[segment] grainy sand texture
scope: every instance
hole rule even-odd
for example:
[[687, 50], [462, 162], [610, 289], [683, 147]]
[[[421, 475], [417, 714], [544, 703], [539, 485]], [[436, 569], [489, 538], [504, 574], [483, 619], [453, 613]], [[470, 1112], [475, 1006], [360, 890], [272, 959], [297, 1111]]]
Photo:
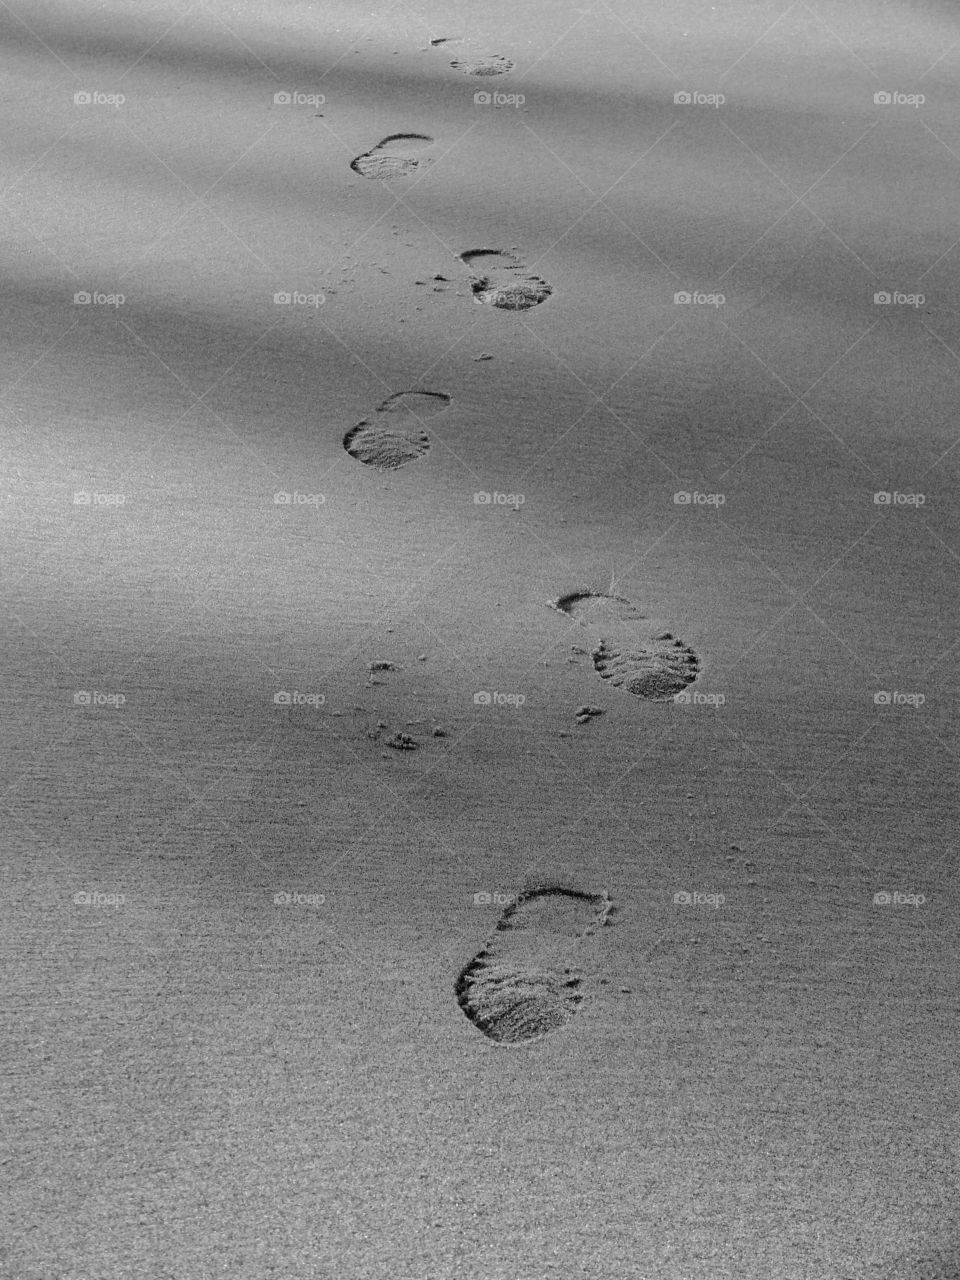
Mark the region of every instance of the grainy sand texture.
[[946, 0], [403, 0], [7, 0], [0, 8], [0, 452], [3, 962], [0, 1279], [41, 1280], [953, 1280], [960, 1276], [958, 755], [960, 352], [960, 16]]

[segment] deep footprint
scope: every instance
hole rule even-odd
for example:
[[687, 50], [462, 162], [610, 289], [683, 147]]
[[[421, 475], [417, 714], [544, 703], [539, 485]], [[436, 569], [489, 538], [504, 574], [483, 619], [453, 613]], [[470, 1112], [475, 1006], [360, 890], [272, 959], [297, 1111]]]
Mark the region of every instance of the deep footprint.
[[453, 60], [450, 65], [454, 68], [470, 76], [494, 76], [508, 73], [515, 68], [515, 62], [500, 55], [491, 55], [475, 60]]
[[665, 702], [670, 701], [698, 677], [700, 663], [693, 649], [666, 633], [659, 636], [616, 647], [603, 639], [592, 654], [594, 666], [600, 677], [636, 696], [647, 700]]
[[474, 274], [472, 289], [475, 301], [510, 310], [525, 310], [544, 302], [553, 292], [552, 287], [539, 276], [526, 273], [526, 268], [511, 252], [501, 250], [479, 249], [462, 253], [459, 258]]
[[584, 590], [565, 595], [552, 602], [550, 606], [584, 625], [600, 627], [629, 626], [647, 621], [640, 610], [630, 600], [607, 593]]
[[427, 135], [409, 134], [394, 134], [385, 138], [375, 147], [352, 160], [349, 166], [360, 175], [370, 179], [388, 180], [413, 174], [421, 165], [420, 152], [432, 143], [433, 139]]
[[382, 470], [395, 470], [423, 456], [430, 447], [429, 437], [422, 427], [422, 421], [446, 409], [452, 400], [446, 393], [423, 391], [408, 391], [393, 394], [378, 407], [376, 419], [363, 419], [346, 433], [343, 440], [343, 448], [358, 461]]
[[582, 974], [571, 962], [575, 944], [605, 924], [613, 906], [606, 893], [592, 894], [551, 885], [527, 890], [503, 911], [493, 940], [460, 972], [454, 989], [461, 1012], [487, 1037], [501, 1044], [515, 1044], [537, 1039], [569, 1023], [583, 1001]]

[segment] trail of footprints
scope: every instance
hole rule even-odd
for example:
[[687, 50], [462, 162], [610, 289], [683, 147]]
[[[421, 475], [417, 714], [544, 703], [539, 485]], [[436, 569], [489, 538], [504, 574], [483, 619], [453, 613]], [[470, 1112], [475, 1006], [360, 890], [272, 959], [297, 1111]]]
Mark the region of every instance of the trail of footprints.
[[[607, 922], [612, 906], [609, 897], [550, 885], [528, 890], [504, 911], [491, 941], [460, 972], [454, 990], [462, 1013], [484, 1035], [499, 1045], [524, 1044], [562, 1028], [574, 1017], [584, 998], [583, 974], [574, 961], [577, 944]], [[641, 612], [630, 600], [608, 593], [581, 590], [551, 602], [552, 606], [596, 635], [591, 657], [597, 676], [611, 685], [647, 702], [669, 702], [699, 676], [700, 659], [688, 645], [665, 630], [653, 633]], [[346, 432], [343, 447], [355, 460], [381, 470], [395, 470], [427, 454], [430, 442], [421, 422], [450, 405], [448, 394], [428, 391], [406, 391], [387, 398], [374, 413]], [[483, 248], [462, 252], [459, 260], [470, 270], [473, 301], [503, 310], [524, 311], [543, 303], [554, 291], [540, 276], [530, 273], [512, 251]], [[349, 166], [363, 178], [385, 181], [411, 177], [431, 162], [425, 153], [434, 140], [423, 133], [390, 134]], [[492, 77], [508, 73], [516, 64], [501, 55], [455, 58], [449, 66], [470, 77]], [[911, 1276], [960, 1277], [955, 1255], [935, 1255], [907, 1267]], [[463, 43], [460, 39], [443, 37], [430, 41], [433, 46]]]
[[[456, 1000], [465, 1017], [489, 1039], [500, 1045], [524, 1044], [562, 1028], [575, 1016], [584, 998], [584, 976], [575, 959], [578, 944], [608, 922], [613, 905], [607, 894], [542, 884], [525, 891], [503, 911], [492, 940], [460, 971], [455, 986]], [[597, 638], [591, 655], [596, 674], [612, 686], [651, 702], [667, 702], [697, 677], [700, 661], [690, 648], [667, 632], [649, 633], [649, 622], [634, 603], [615, 594], [585, 590], [562, 596], [551, 604]], [[423, 422], [448, 408], [452, 398], [444, 392], [416, 389], [390, 395], [374, 412], [346, 432], [342, 446], [354, 460], [378, 470], [394, 471], [426, 456], [431, 444]], [[480, 248], [461, 252], [459, 259], [469, 272], [473, 301], [502, 310], [525, 311], [541, 304], [554, 293], [551, 284], [528, 270], [513, 250]], [[419, 133], [394, 133], [351, 162], [350, 169], [367, 179], [389, 182], [414, 175], [428, 164], [433, 137]], [[449, 65], [469, 76], [486, 77], [508, 73], [515, 64], [500, 54], [477, 58], [458, 58]], [[461, 42], [445, 37], [430, 41], [435, 46]]]

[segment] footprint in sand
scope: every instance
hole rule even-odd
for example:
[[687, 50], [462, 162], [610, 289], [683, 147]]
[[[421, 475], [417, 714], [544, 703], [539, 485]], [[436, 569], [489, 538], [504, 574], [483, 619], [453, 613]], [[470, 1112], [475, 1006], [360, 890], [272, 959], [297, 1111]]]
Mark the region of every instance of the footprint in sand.
[[502, 309], [526, 310], [545, 301], [554, 291], [540, 276], [530, 274], [516, 256], [509, 251], [490, 249], [477, 249], [462, 253], [459, 258], [473, 273], [472, 291], [476, 302], [487, 303]]
[[511, 60], [499, 54], [495, 54], [475, 59], [459, 59], [451, 62], [451, 66], [469, 76], [495, 76], [508, 73], [514, 69], [515, 63]]
[[600, 677], [636, 696], [652, 701], [670, 701], [696, 679], [699, 669], [699, 660], [690, 648], [667, 632], [654, 638], [617, 645], [602, 640], [592, 653], [594, 667]]
[[434, 141], [430, 136], [417, 134], [394, 134], [385, 138], [372, 149], [355, 158], [350, 164], [351, 169], [366, 178], [388, 180], [411, 175], [430, 160], [421, 160], [420, 153]]
[[550, 603], [552, 607], [600, 634], [591, 655], [595, 670], [600, 677], [613, 685], [648, 701], [668, 702], [696, 679], [700, 669], [700, 659], [690, 647], [667, 631], [650, 634], [655, 628], [636, 606], [625, 598], [602, 592], [582, 591], [568, 594]]
[[[515, 69], [515, 62], [500, 54], [489, 54], [482, 56], [465, 56], [451, 61], [450, 66], [464, 74], [471, 76], [494, 76], [506, 74]], [[435, 37], [429, 40], [429, 47], [461, 45], [465, 43], [464, 37]]]
[[384, 470], [395, 470], [423, 456], [430, 448], [430, 441], [422, 426], [423, 420], [445, 410], [452, 401], [446, 393], [414, 390], [396, 393], [385, 400], [376, 411], [376, 417], [362, 420], [344, 435], [343, 446], [349, 455], [363, 463]]
[[455, 986], [456, 998], [464, 1015], [489, 1038], [503, 1044], [515, 1044], [537, 1039], [565, 1025], [574, 1016], [583, 1000], [582, 973], [573, 963], [576, 944], [606, 924], [613, 905], [606, 893], [593, 894], [549, 885], [528, 889], [503, 911], [493, 939], [461, 972]]
[[552, 607], [577, 621], [589, 626], [621, 626], [641, 623], [646, 619], [637, 606], [627, 599], [610, 594], [585, 590], [568, 594], [551, 603]]

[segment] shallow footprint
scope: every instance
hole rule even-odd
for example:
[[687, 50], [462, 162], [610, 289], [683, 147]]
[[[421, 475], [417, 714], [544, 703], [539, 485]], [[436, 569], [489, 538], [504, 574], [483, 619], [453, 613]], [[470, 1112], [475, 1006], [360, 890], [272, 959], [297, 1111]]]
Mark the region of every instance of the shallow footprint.
[[446, 393], [414, 390], [396, 393], [385, 400], [377, 409], [375, 418], [362, 420], [346, 433], [343, 440], [343, 448], [360, 462], [384, 470], [395, 470], [424, 455], [430, 447], [429, 438], [421, 425], [422, 421], [446, 409], [452, 400]]
[[541, 886], [522, 893], [502, 914], [493, 940], [459, 973], [455, 988], [457, 1001], [464, 1015], [487, 1037], [499, 1043], [516, 1044], [536, 1039], [565, 1025], [574, 1016], [583, 1000], [581, 972], [571, 963], [575, 944], [605, 924], [613, 906], [606, 893], [592, 894], [554, 886]]
[[390, 180], [414, 173], [421, 165], [420, 153], [434, 141], [429, 135], [407, 134], [394, 134], [385, 138], [368, 152], [356, 157], [350, 164], [350, 168], [362, 176], [373, 179]]
[[636, 696], [653, 701], [670, 701], [697, 678], [700, 663], [696, 655], [685, 643], [666, 633], [657, 637], [629, 643], [619, 648], [602, 639], [592, 654], [594, 666], [600, 677]]
[[629, 626], [647, 621], [637, 606], [627, 599], [607, 593], [585, 590], [570, 593], [551, 602], [551, 607], [585, 625], [598, 627]]
[[502, 309], [525, 310], [545, 301], [553, 292], [552, 287], [539, 276], [526, 273], [526, 268], [512, 253], [503, 250], [477, 249], [462, 253], [459, 258], [474, 274], [472, 290], [476, 302], [489, 304]]
[[468, 59], [453, 60], [450, 65], [465, 74], [473, 76], [494, 76], [508, 73], [515, 68], [515, 62], [500, 55], [496, 54], [472, 60]]

